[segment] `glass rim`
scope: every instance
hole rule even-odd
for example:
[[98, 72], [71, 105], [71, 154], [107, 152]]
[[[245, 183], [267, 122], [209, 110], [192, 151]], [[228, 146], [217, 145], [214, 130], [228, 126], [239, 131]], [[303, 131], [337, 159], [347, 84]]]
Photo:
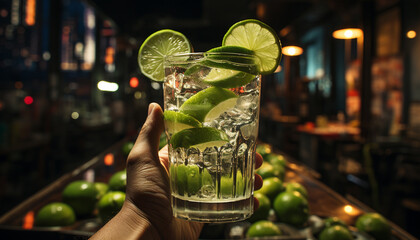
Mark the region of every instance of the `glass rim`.
[[[236, 58], [241, 59], [239, 58], [246, 59], [255, 59], [256, 56], [252, 54], [241, 53], [227, 52], [194, 52], [190, 53], [177, 53], [172, 55], [168, 55], [164, 57], [164, 61], [167, 62], [173, 63], [192, 62], [199, 62], [208, 57], [209, 56], [214, 56], [223, 57], [223, 56]], [[249, 65], [253, 65], [254, 64], [248, 63]], [[229, 59], [225, 59], [228, 60], [229, 62]]]

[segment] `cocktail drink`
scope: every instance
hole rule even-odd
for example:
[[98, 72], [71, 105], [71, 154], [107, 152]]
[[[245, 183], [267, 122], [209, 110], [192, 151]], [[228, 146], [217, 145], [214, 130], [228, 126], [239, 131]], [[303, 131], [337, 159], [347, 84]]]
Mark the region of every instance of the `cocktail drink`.
[[261, 75], [272, 73], [277, 68], [281, 55], [281, 45], [274, 31], [268, 26], [257, 20], [250, 19], [239, 22], [232, 26], [223, 38], [222, 46], [200, 53], [191, 53], [191, 45], [185, 36], [172, 30], [161, 30], [148, 37], [139, 49], [139, 64], [143, 74], [156, 81], [163, 81], [165, 133], [167, 137], [169, 150], [169, 174], [174, 216], [188, 220], [206, 222], [226, 222], [244, 220], [252, 215], [254, 206], [253, 200], [254, 180], [254, 160], [258, 129], [260, 99]]
[[257, 137], [260, 95], [260, 76], [256, 71], [253, 55], [224, 52], [210, 53], [193, 53], [168, 56], [165, 63], [164, 102], [165, 131], [169, 141], [170, 177], [173, 213], [177, 217], [196, 221], [215, 222], [222, 222], [240, 220], [250, 217], [253, 211], [254, 160]]

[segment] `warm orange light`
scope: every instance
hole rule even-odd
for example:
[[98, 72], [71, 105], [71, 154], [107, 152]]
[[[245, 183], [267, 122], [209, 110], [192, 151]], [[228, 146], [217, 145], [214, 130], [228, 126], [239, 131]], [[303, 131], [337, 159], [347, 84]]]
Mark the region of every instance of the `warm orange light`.
[[337, 30], [332, 33], [332, 36], [337, 39], [349, 39], [358, 38], [363, 36], [363, 32], [361, 29], [355, 28], [346, 28], [348, 29], [343, 29]]
[[28, 105], [32, 104], [34, 100], [33, 99], [31, 96], [26, 96], [24, 99], [24, 103]]
[[131, 77], [129, 83], [130, 87], [134, 88], [138, 87], [139, 83], [139, 79], [136, 77]]
[[29, 26], [33, 26], [35, 24], [36, 8], [36, 0], [27, 0], [26, 5], [26, 12], [25, 23]]
[[301, 47], [295, 46], [286, 46], [282, 48], [282, 52], [284, 55], [291, 56], [297, 56], [302, 54], [303, 53], [303, 49]]
[[281, 72], [282, 71], [282, 67], [280, 65], [276, 68], [275, 73]]
[[22, 224], [23, 229], [31, 229], [33, 228], [34, 220], [34, 213], [33, 211], [29, 211], [24, 217], [23, 222], [23, 226]]
[[114, 61], [114, 55], [115, 51], [113, 47], [109, 47], [106, 49], [105, 62], [107, 64], [112, 64]]
[[264, 3], [259, 2], [257, 5], [257, 9], [256, 13], [258, 17], [259, 18], [261, 19], [265, 17], [266, 13], [266, 4]]
[[115, 154], [109, 153], [105, 155], [104, 159], [104, 163], [106, 166], [110, 166], [113, 165], [114, 161], [114, 155]]
[[407, 37], [408, 38], [412, 39], [416, 37], [416, 32], [412, 30], [411, 30], [409, 31], [408, 31], [406, 35]]

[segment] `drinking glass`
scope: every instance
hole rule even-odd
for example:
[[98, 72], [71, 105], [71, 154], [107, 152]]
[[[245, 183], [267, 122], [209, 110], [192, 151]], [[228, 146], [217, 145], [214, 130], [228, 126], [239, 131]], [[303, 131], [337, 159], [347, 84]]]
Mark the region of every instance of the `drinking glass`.
[[[244, 220], [253, 214], [254, 170], [254, 161], [258, 129], [260, 94], [260, 76], [257, 71], [253, 56], [244, 54], [232, 53], [190, 53], [169, 56], [165, 58], [164, 103], [164, 111], [179, 112], [196, 116], [195, 110], [203, 112], [209, 101], [214, 105], [212, 118], [199, 119], [201, 128], [214, 129], [223, 133], [227, 138], [224, 143], [217, 142], [213, 145], [211, 139], [200, 146], [175, 144], [174, 136], [178, 134], [178, 138], [189, 137], [193, 139], [183, 139], [187, 141], [197, 139], [207, 139], [204, 131], [196, 131], [201, 134], [193, 136], [183, 135], [182, 131], [174, 132], [178, 128], [177, 124], [185, 124], [173, 120], [170, 124], [165, 118], [165, 130], [169, 147], [169, 169], [172, 206], [174, 216], [183, 219], [202, 222], [228, 222]], [[190, 104], [188, 108], [182, 106], [187, 100], [199, 94], [204, 97], [203, 91], [212, 92], [224, 92], [228, 91], [236, 95], [235, 100], [218, 104], [218, 99], [212, 99], [212, 94], [207, 94], [205, 98]], [[218, 79], [217, 74], [222, 74], [221, 79], [228, 75], [227, 80], [215, 83], [208, 80], [212, 74], [211, 80]], [[219, 94], [214, 94], [214, 98], [219, 98]]]

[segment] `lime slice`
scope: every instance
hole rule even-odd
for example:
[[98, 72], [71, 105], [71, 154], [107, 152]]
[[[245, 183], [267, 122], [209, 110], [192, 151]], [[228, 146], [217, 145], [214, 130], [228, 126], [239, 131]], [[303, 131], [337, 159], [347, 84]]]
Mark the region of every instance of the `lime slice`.
[[210, 87], [199, 92], [195, 95], [190, 98], [181, 105], [180, 110], [182, 112], [189, 115], [202, 122], [208, 122], [213, 120], [220, 116], [221, 114], [234, 107], [236, 103], [238, 97], [236, 94], [229, 90], [217, 87]]
[[194, 118], [184, 113], [167, 110], [163, 113], [164, 117], [165, 126], [169, 134], [173, 134], [182, 130], [185, 129], [197, 127], [201, 127], [201, 122], [200, 122]]
[[214, 128], [206, 127], [201, 128], [195, 128], [185, 129], [173, 135], [170, 141], [171, 144], [174, 149], [182, 147], [183, 148], [196, 148], [202, 151], [209, 147], [220, 147], [228, 142], [228, 137], [225, 133]]
[[214, 68], [212, 68], [208, 74], [203, 80], [203, 82], [205, 82], [213, 86], [224, 88], [233, 88], [245, 85], [252, 81], [255, 77], [256, 76], [245, 72], [226, 69]]
[[281, 57], [281, 43], [273, 29], [261, 21], [253, 19], [248, 19], [239, 22], [233, 25], [224, 36], [222, 45], [227, 46], [240, 46], [254, 51], [257, 57], [256, 61], [260, 74], [268, 74], [273, 73], [279, 64]]
[[156, 32], [152, 34], [144, 41], [139, 50], [138, 55], [138, 62], [141, 72], [146, 76], [151, 79], [155, 81], [164, 81], [164, 69], [163, 65], [165, 56], [176, 54], [185, 53], [191, 53], [191, 47], [190, 43], [186, 37], [181, 33], [169, 29], [165, 29]]

